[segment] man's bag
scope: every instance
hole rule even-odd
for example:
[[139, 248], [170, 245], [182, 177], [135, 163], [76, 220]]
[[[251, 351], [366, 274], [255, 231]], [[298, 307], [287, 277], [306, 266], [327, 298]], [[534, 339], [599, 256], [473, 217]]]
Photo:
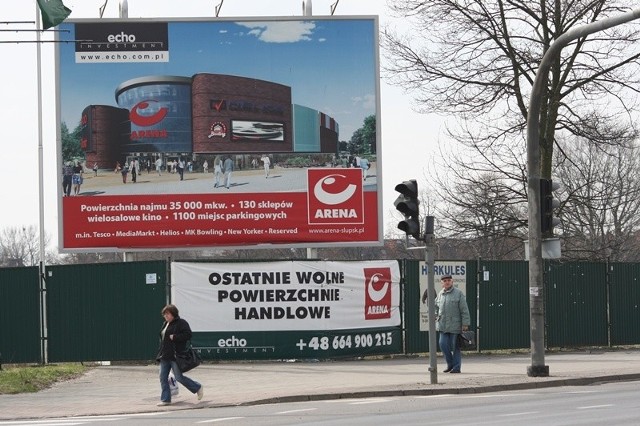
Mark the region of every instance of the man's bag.
[[461, 350], [476, 350], [477, 347], [475, 337], [475, 333], [472, 331], [464, 331], [458, 335], [458, 345]]
[[201, 364], [201, 360], [199, 356], [193, 348], [190, 348], [185, 351], [180, 353], [176, 353], [176, 361], [181, 372], [185, 373], [200, 365]]

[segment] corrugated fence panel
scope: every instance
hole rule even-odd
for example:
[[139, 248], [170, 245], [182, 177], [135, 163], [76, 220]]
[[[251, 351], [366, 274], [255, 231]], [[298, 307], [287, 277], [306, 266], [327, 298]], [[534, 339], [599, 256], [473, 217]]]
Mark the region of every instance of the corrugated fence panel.
[[404, 279], [402, 288], [404, 299], [404, 318], [403, 322], [405, 327], [405, 353], [419, 353], [428, 351], [428, 332], [420, 332], [420, 275], [421, 273], [419, 269], [420, 263], [418, 260], [403, 260], [402, 265], [402, 274]]
[[39, 267], [23, 267], [19, 268], [0, 268], [0, 362], [5, 363], [26, 363], [41, 362], [40, 314]]
[[607, 317], [606, 269], [605, 263], [567, 263], [545, 262], [545, 315], [547, 330], [547, 347], [606, 346], [608, 342]]
[[479, 286], [480, 298], [478, 342], [482, 350], [526, 348], [530, 346], [530, 328], [528, 274], [528, 262], [522, 261], [482, 261], [480, 263]]
[[49, 358], [51, 362], [62, 361], [135, 360], [149, 360], [155, 358], [158, 345], [158, 335], [162, 320], [160, 312], [166, 301], [166, 265], [164, 261], [150, 262], [135, 262], [104, 264], [47, 266], [49, 342]]
[[611, 345], [619, 345], [638, 344], [640, 341], [640, 265], [627, 263], [609, 263], [610, 285], [610, 299]]

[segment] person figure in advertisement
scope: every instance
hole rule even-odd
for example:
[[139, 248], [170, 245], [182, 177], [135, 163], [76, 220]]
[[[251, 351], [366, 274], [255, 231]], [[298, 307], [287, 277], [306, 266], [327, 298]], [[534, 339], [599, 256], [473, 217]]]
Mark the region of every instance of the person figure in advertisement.
[[368, 175], [368, 170], [370, 166], [369, 160], [363, 157], [363, 158], [360, 159], [360, 167], [362, 170], [363, 176], [363, 180], [366, 180]]
[[96, 161], [93, 166], [94, 176], [97, 177], [98, 175], [98, 164]]
[[214, 188], [218, 188], [221, 184], [223, 173], [223, 164], [222, 160], [220, 156], [217, 156], [214, 160], [214, 177], [215, 181]]
[[230, 188], [231, 180], [231, 176], [234, 169], [234, 163], [230, 155], [225, 159], [224, 163], [225, 183], [226, 188], [228, 189]]
[[208, 173], [208, 163], [206, 159], [203, 164], [203, 173], [206, 174]]
[[72, 184], [73, 169], [71, 161], [67, 161], [63, 167], [62, 174], [62, 180], [63, 196], [70, 196], [71, 192]]
[[74, 167], [73, 168], [72, 182], [73, 184], [73, 192], [75, 196], [79, 195], [81, 184], [82, 186], [83, 180], [83, 167], [81, 163], [80, 162], [76, 162]]
[[470, 314], [464, 293], [453, 285], [453, 279], [451, 275], [443, 275], [441, 278], [442, 288], [435, 300], [435, 307], [436, 329], [439, 334], [439, 344], [447, 364], [447, 368], [442, 372], [449, 373], [461, 373], [461, 352], [458, 343], [458, 335], [463, 331], [467, 331], [470, 324]]
[[134, 183], [138, 182], [137, 181], [137, 177], [139, 173], [139, 163], [138, 159], [134, 158], [131, 162], [130, 165], [132, 181]]
[[126, 184], [127, 182], [127, 177], [129, 170], [129, 164], [125, 162], [121, 169], [121, 172], [123, 184]]
[[177, 163], [177, 171], [180, 177], [181, 182], [183, 179], [184, 181], [185, 160], [181, 157], [180, 157]]
[[155, 167], [159, 177], [160, 176], [161, 176], [162, 163], [162, 159], [159, 157], [158, 157], [155, 162]]
[[270, 160], [269, 156], [265, 154], [261, 159], [264, 165], [265, 177], [266, 178], [270, 177], [269, 176], [270, 166]]
[[164, 322], [160, 332], [160, 345], [156, 359], [159, 363], [159, 376], [161, 387], [161, 393], [160, 402], [156, 405], [163, 406], [171, 404], [171, 392], [169, 384], [169, 374], [172, 370], [176, 380], [180, 383], [192, 393], [197, 395], [197, 399], [201, 400], [203, 396], [203, 385], [182, 374], [176, 361], [175, 354], [187, 351], [187, 342], [192, 338], [192, 332], [187, 321], [179, 317], [179, 309], [174, 305], [168, 304], [162, 309], [161, 313], [164, 318]]

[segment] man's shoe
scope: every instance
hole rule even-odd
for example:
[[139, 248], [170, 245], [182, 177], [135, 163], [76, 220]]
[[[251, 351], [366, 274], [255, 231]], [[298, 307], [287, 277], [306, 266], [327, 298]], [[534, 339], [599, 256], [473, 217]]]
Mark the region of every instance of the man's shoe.
[[453, 369], [449, 372], [452, 373], [461, 373], [461, 371], [459, 370], [453, 370]]
[[197, 392], [197, 399], [200, 400], [203, 398], [203, 386], [201, 385]]
[[448, 369], [443, 370], [443, 373], [447, 373], [451, 372], [452, 369], [450, 368], [446, 368]]
[[166, 406], [171, 404], [171, 402], [169, 401], [162, 401], [156, 404], [158, 406]]

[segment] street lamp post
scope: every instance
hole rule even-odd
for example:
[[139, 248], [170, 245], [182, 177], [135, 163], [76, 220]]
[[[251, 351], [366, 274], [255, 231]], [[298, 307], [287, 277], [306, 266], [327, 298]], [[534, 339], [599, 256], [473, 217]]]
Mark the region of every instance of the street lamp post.
[[531, 364], [527, 369], [527, 374], [532, 377], [545, 377], [549, 375], [549, 367], [544, 364], [544, 310], [543, 287], [543, 262], [542, 258], [540, 201], [540, 159], [539, 126], [542, 93], [547, 84], [547, 79], [550, 68], [562, 50], [573, 40], [640, 18], [640, 9], [635, 9], [630, 12], [574, 28], [562, 35], [550, 45], [541, 62], [535, 78], [530, 99], [527, 123], [527, 146], [528, 180], [529, 246], [530, 251], [529, 262], [530, 325], [531, 349]]

